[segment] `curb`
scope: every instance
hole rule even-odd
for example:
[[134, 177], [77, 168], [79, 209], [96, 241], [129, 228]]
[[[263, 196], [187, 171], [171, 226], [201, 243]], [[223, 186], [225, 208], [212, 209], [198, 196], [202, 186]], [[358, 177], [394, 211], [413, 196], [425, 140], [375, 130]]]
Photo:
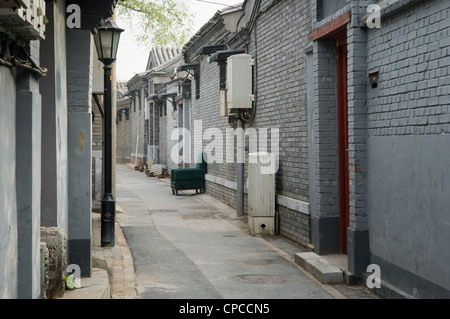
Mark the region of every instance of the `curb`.
[[87, 278], [81, 278], [81, 288], [76, 289], [72, 290], [65, 290], [64, 297], [60, 299], [110, 299], [110, 287], [109, 278], [106, 270], [98, 268], [93, 268], [91, 277]]
[[[100, 214], [93, 214], [92, 224], [93, 234], [93, 244], [92, 261], [94, 267], [102, 268], [107, 274], [109, 278], [110, 290], [110, 299], [134, 299], [137, 297], [136, 286], [136, 281], [132, 255], [125, 238], [122, 230], [118, 221], [116, 219], [115, 228], [115, 247], [101, 247], [100, 242], [100, 235], [101, 231], [100, 220]], [[121, 207], [116, 211], [119, 213], [124, 213]]]

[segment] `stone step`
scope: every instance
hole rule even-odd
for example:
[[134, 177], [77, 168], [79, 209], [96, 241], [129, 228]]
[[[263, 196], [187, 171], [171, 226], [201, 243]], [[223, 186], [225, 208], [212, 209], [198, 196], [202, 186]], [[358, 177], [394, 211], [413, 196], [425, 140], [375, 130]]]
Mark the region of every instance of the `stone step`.
[[336, 284], [343, 283], [344, 281], [343, 271], [339, 268], [320, 256], [312, 252], [307, 252], [303, 253], [299, 253], [295, 254], [295, 261], [298, 265], [302, 267], [312, 274], [317, 280], [324, 284]]

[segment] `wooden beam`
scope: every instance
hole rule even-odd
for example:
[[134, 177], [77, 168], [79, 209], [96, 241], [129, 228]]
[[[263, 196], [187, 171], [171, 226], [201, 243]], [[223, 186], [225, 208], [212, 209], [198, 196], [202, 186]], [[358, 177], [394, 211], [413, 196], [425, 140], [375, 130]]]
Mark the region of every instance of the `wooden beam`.
[[312, 40], [314, 41], [320, 39], [332, 39], [337, 37], [336, 35], [342, 32], [344, 28], [351, 20], [351, 12], [347, 12], [334, 20], [320, 28], [313, 30], [312, 35]]

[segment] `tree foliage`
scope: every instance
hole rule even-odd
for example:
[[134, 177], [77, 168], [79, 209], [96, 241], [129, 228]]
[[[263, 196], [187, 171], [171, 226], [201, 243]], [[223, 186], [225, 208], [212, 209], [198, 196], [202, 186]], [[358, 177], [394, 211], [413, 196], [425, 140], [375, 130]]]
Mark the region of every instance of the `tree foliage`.
[[128, 23], [128, 27], [132, 28], [136, 33], [136, 39], [140, 45], [149, 46], [182, 46], [189, 38], [192, 34], [193, 16], [189, 11], [188, 5], [189, 1], [177, 0], [125, 0], [118, 2], [118, 15]]

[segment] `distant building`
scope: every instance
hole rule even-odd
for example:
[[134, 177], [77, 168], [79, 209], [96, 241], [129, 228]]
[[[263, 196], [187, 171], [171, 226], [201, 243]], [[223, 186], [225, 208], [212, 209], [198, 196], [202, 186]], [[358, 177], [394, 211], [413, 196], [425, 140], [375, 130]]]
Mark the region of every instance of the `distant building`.
[[[162, 48], [158, 47], [151, 50], [148, 61], [146, 71], [136, 75], [127, 82], [127, 89], [122, 99], [118, 100], [117, 141], [117, 161], [123, 163], [132, 163], [137, 164], [137, 159], [142, 158], [145, 164], [150, 159], [154, 159], [155, 163], [162, 164], [166, 168], [168, 164], [167, 157], [167, 128], [172, 126], [172, 106], [167, 104], [167, 99], [158, 100], [158, 94], [167, 93], [166, 84], [176, 76], [175, 71], [183, 61], [180, 48]], [[159, 136], [165, 137], [159, 140]], [[172, 103], [171, 98], [168, 103]]]

